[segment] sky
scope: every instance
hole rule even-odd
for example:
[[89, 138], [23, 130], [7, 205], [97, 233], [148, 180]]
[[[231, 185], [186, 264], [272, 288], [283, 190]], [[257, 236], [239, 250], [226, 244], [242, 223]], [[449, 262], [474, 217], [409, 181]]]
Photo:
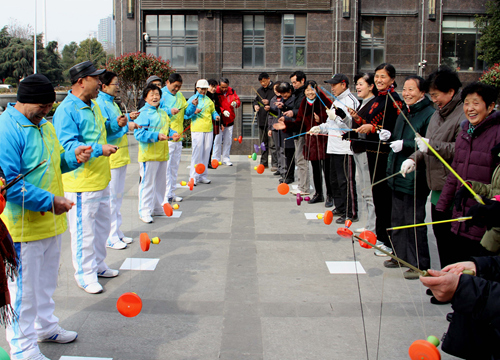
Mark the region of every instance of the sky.
[[37, 3], [37, 33], [45, 32], [43, 21], [43, 4], [46, 3], [47, 25], [47, 41], [58, 41], [60, 52], [64, 46], [72, 41], [79, 43], [87, 38], [90, 32], [98, 30], [99, 20], [113, 14], [113, 0], [1, 0], [2, 4], [0, 8], [0, 29], [9, 24], [15, 19], [20, 26], [30, 25], [34, 27], [35, 20], [35, 3]]

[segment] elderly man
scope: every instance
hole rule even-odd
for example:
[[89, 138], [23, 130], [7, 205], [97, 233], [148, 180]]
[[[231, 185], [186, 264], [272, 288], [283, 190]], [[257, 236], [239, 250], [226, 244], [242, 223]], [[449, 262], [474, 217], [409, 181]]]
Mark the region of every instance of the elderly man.
[[77, 339], [77, 332], [65, 330], [58, 325], [59, 319], [53, 314], [55, 306], [52, 296], [56, 288], [58, 275], [61, 243], [61, 235], [67, 228], [65, 213], [70, 210], [73, 204], [71, 200], [64, 198], [61, 173], [71, 171], [90, 159], [90, 152], [84, 144], [75, 147], [66, 153], [58, 141], [53, 125], [44, 118], [51, 109], [55, 98], [54, 88], [45, 76], [37, 74], [29, 76], [19, 83], [16, 104], [9, 104], [6, 110], [0, 117], [0, 147], [4, 155], [0, 158], [0, 165], [5, 173], [6, 180], [10, 181], [20, 174], [24, 174], [33, 169], [44, 160], [47, 161], [8, 190], [6, 207], [1, 217], [12, 235], [18, 260], [18, 277], [8, 282], [13, 310], [20, 316], [7, 327], [7, 339], [11, 348], [11, 359], [26, 359], [39, 360], [48, 359], [40, 352], [37, 342], [49, 342], [67, 343]]
[[[160, 108], [167, 112], [170, 119], [170, 128], [179, 134], [183, 134], [184, 116], [191, 117], [196, 109], [196, 106], [192, 104], [188, 105], [184, 96], [180, 91], [183, 83], [182, 75], [173, 72], [169, 77], [166, 86], [162, 89], [162, 95], [160, 103]], [[178, 170], [181, 158], [182, 148], [182, 139], [175, 141], [170, 139], [168, 143], [169, 149], [169, 160], [167, 161], [166, 188], [164, 199], [164, 203], [177, 202], [181, 202], [183, 199], [175, 194]]]
[[53, 120], [57, 135], [65, 150], [69, 152], [81, 145], [88, 144], [92, 146], [92, 156], [87, 164], [69, 173], [63, 175], [63, 181], [65, 196], [77, 205], [68, 214], [68, 218], [71, 236], [72, 257], [77, 285], [88, 293], [94, 294], [102, 292], [103, 288], [98, 281], [98, 277], [114, 277], [119, 274], [118, 270], [111, 270], [104, 261], [106, 254], [106, 243], [110, 230], [111, 222], [110, 204], [109, 200], [110, 192], [108, 185], [111, 178], [109, 156], [117, 151], [117, 146], [107, 144], [107, 136], [113, 135], [113, 129], [122, 129], [111, 122], [118, 120], [112, 119], [106, 123], [98, 105], [93, 99], [97, 97], [100, 84], [99, 76], [106, 70], [97, 70], [89, 60], [73, 66], [69, 71], [72, 83], [72, 87], [68, 94], [56, 111]]
[[271, 150], [272, 166], [272, 171], [277, 171], [277, 158], [276, 149], [273, 143], [272, 138], [268, 136], [268, 112], [270, 109], [270, 101], [275, 95], [273, 88], [274, 83], [270, 79], [268, 72], [262, 72], [258, 77], [261, 87], [257, 91], [257, 95], [253, 101], [254, 109], [256, 113], [259, 130], [259, 139], [264, 143], [266, 150], [261, 153], [260, 163], [267, 167], [268, 167], [268, 161], [269, 150]]
[[[213, 148], [213, 158], [222, 161], [223, 165], [232, 166], [230, 159], [230, 153], [232, 142], [233, 127], [235, 118], [235, 109], [239, 107], [241, 104], [240, 100], [234, 89], [229, 86], [229, 80], [226, 78], [220, 78], [220, 84], [215, 91], [219, 101], [220, 109], [216, 109], [217, 112], [221, 114], [221, 118], [222, 122], [221, 127], [222, 132], [215, 136]], [[222, 148], [222, 155], [221, 152], [221, 146]]]

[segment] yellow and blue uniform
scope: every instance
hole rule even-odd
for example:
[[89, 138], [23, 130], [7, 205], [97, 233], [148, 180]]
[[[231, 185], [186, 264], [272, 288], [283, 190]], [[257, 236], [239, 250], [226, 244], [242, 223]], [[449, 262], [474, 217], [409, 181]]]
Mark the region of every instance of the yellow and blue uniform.
[[203, 110], [200, 113], [191, 115], [187, 114], [184, 116], [187, 118], [191, 118], [191, 132], [213, 132], [213, 125], [212, 120], [215, 120], [218, 114], [215, 110], [215, 106], [211, 99], [207, 96], [196, 92], [197, 93], [189, 98], [188, 103], [191, 104], [196, 99], [198, 99], [198, 104], [195, 108]]

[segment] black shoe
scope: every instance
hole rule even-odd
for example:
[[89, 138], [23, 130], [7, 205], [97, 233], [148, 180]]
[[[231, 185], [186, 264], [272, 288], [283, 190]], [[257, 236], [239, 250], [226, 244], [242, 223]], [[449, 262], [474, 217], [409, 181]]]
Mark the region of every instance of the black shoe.
[[210, 164], [209, 163], [207, 167], [210, 169], [213, 169], [213, 166]]
[[356, 215], [348, 218], [353, 222], [357, 222], [359, 221], [359, 217]]
[[431, 304], [438, 305], [443, 305], [451, 303], [449, 302], [451, 301], [442, 302], [438, 300], [437, 300], [433, 295], [430, 299]]
[[336, 216], [342, 216], [343, 214], [344, 213], [336, 208], [332, 210], [333, 215]]
[[344, 224], [346, 219], [346, 216], [345, 215], [341, 215], [335, 222], [338, 224]]
[[270, 167], [267, 165], [269, 164], [264, 164], [260, 163], [266, 168]]
[[275, 176], [279, 176], [282, 174], [278, 171], [277, 171], [272, 174]]
[[323, 195], [317, 193], [311, 198], [312, 199], [307, 202], [310, 204], [315, 204], [313, 203], [323, 202], [324, 200]]
[[394, 268], [405, 267], [405, 266], [399, 263], [395, 260], [391, 258], [392, 259], [386, 260], [384, 261], [383, 266], [387, 268]]
[[432, 290], [428, 288], [426, 291], [426, 295], [431, 296], [433, 296]]
[[452, 322], [453, 317], [453, 313], [451, 312], [449, 313], [447, 313], [446, 318], [446, 319], [448, 322]]
[[279, 179], [279, 184], [280, 184], [284, 183], [284, 179], [282, 178]]
[[326, 208], [333, 207], [333, 198], [331, 196], [327, 195], [325, 203], [325, 206]]
[[287, 184], [292, 184], [294, 181], [294, 179], [290, 179], [288, 178], [283, 181]]

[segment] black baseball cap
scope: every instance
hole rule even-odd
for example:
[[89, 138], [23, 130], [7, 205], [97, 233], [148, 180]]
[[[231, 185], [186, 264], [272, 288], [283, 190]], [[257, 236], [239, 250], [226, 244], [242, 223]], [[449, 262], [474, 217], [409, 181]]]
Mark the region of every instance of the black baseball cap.
[[334, 74], [331, 79], [324, 81], [326, 83], [332, 84], [336, 84], [344, 82], [346, 85], [347, 86], [349, 85], [349, 81], [346, 75], [342, 74]]
[[71, 82], [73, 83], [77, 82], [79, 78], [83, 78], [87, 76], [96, 76], [100, 75], [106, 71], [106, 69], [97, 70], [91, 61], [87, 61], [80, 63], [73, 66], [69, 71]]

